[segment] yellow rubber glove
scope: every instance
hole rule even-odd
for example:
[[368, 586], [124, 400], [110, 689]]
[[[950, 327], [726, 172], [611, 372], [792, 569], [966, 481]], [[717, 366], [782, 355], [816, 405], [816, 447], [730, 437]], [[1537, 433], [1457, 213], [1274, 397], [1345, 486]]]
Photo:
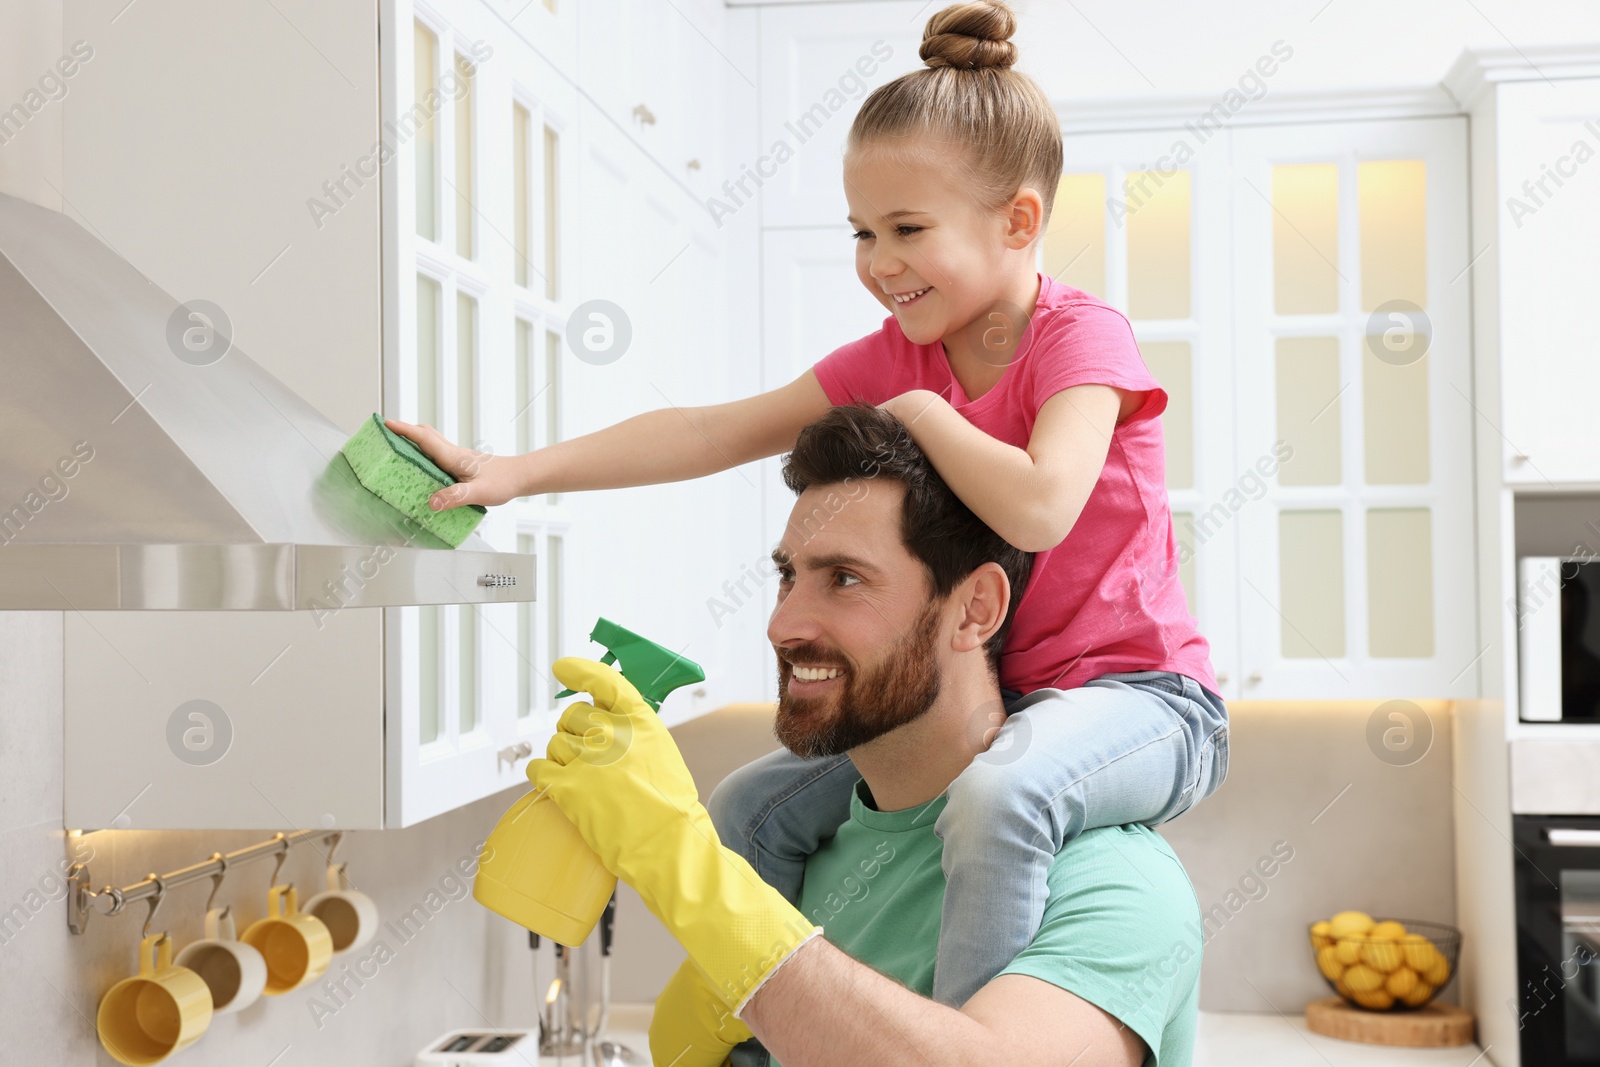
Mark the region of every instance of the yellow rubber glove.
[[615, 668], [590, 660], [565, 656], [552, 664], [552, 672], [567, 688], [592, 694], [593, 704], [576, 703], [565, 709], [547, 749], [547, 759], [529, 761], [528, 778], [557, 804], [608, 870], [638, 891], [644, 902], [687, 951], [709, 986], [737, 1016], [760, 986], [805, 941], [824, 932], [757, 875], [744, 858], [722, 846], [692, 778], [668, 730], [636, 690]]
[[719, 1067], [726, 1063], [733, 1048], [754, 1034], [736, 1018], [690, 960], [685, 960], [658, 996], [649, 1029], [649, 1040], [652, 1062], [663, 1067]]

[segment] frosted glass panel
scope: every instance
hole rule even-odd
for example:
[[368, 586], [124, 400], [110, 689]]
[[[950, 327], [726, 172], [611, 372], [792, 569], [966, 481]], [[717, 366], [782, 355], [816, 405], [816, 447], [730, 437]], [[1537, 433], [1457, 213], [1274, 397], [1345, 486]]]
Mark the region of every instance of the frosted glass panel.
[[455, 181], [454, 186], [456, 209], [456, 250], [458, 255], [469, 259], [473, 258], [475, 249], [473, 200], [475, 196], [474, 181], [474, 80], [475, 68], [469, 60], [458, 54], [454, 56], [456, 76], [459, 85], [454, 114]]
[[1419, 308], [1427, 307], [1426, 233], [1426, 165], [1420, 160], [1362, 162], [1357, 167], [1357, 181], [1362, 283], [1362, 311], [1372, 311], [1390, 301], [1404, 301]]
[[480, 444], [476, 415], [477, 395], [476, 388], [478, 345], [477, 301], [464, 293], [457, 293], [457, 332], [456, 355], [457, 385], [457, 416], [455, 440], [464, 447], [476, 447]]
[[459, 700], [459, 731], [465, 733], [475, 728], [478, 721], [478, 616], [475, 605], [456, 605], [458, 616], [458, 636], [459, 668], [458, 682]]
[[1277, 436], [1293, 449], [1293, 457], [1280, 465], [1277, 476], [1280, 485], [1332, 485], [1341, 482], [1340, 428], [1342, 400], [1340, 394], [1338, 338], [1326, 337], [1277, 339], [1275, 368], [1276, 384]]
[[533, 327], [526, 320], [517, 319], [515, 325], [515, 390], [514, 397], [516, 406], [515, 425], [516, 453], [520, 455], [529, 452], [532, 447], [531, 424], [534, 418], [532, 389], [533, 371], [531, 364]]
[[1195, 545], [1193, 515], [1188, 512], [1174, 512], [1172, 516], [1175, 538], [1178, 545], [1179, 561], [1179, 578], [1184, 590], [1190, 614], [1200, 617], [1196, 580]]
[[1367, 581], [1369, 652], [1374, 657], [1431, 657], [1434, 653], [1431, 523], [1431, 510], [1424, 508], [1371, 509], [1367, 513]]
[[1137, 319], [1185, 319], [1190, 314], [1190, 172], [1180, 170], [1168, 176], [1155, 171], [1129, 173], [1125, 181], [1129, 317]]
[[1161, 418], [1166, 455], [1166, 485], [1168, 489], [1191, 489], [1194, 484], [1194, 425], [1191, 344], [1185, 341], [1143, 342], [1139, 346], [1150, 372], [1168, 394], [1168, 405]]
[[417, 423], [439, 426], [440, 314], [441, 289], [438, 281], [419, 275], [417, 281]]
[[1097, 173], [1064, 174], [1060, 180], [1043, 243], [1043, 272], [1066, 285], [1097, 295], [1105, 294], [1106, 216], [1105, 176]]
[[1342, 541], [1342, 512], [1335, 510], [1283, 510], [1279, 515], [1280, 601], [1282, 655], [1286, 658], [1337, 658], [1345, 655], [1344, 551]]
[[419, 741], [425, 744], [438, 739], [440, 720], [440, 647], [439, 606], [418, 607], [418, 626], [419, 644], [418, 657]]
[[[562, 632], [563, 559], [564, 549], [562, 536], [550, 534], [547, 543], [547, 579], [545, 589], [547, 645], [548, 662], [552, 663], [566, 653], [561, 648]], [[561, 684], [552, 677], [549, 681], [550, 685], [549, 695], [552, 696], [562, 688]]]
[[559, 261], [559, 221], [560, 191], [558, 182], [559, 168], [558, 152], [559, 144], [556, 132], [547, 126], [544, 129], [544, 167], [545, 294], [547, 299], [556, 300], [559, 295], [558, 273]]
[[[534, 669], [532, 661], [535, 647], [535, 625], [534, 602], [524, 600], [517, 603], [518, 640], [517, 645], [519, 655], [517, 716], [521, 718], [529, 715], [533, 707], [533, 685]], [[535, 538], [530, 534], [520, 532], [517, 536], [517, 551], [525, 555], [535, 553]]]
[[[561, 347], [560, 335], [548, 330], [546, 336], [545, 380], [543, 384], [545, 403], [543, 444], [547, 446], [560, 441], [562, 431], [560, 415], [562, 383], [559, 360]], [[549, 493], [546, 498], [550, 504], [560, 503], [561, 493]]]
[[1274, 293], [1276, 314], [1284, 315], [1329, 313], [1339, 310], [1338, 190], [1338, 169], [1332, 164], [1274, 166], [1272, 180]]
[[1382, 356], [1384, 341], [1381, 336], [1367, 335], [1363, 349], [1363, 400], [1365, 481], [1369, 484], [1426, 484], [1430, 478], [1428, 360], [1425, 356], [1400, 366]]
[[513, 104], [512, 139], [513, 171], [513, 220], [514, 280], [517, 285], [525, 287], [529, 285], [530, 264], [529, 259], [532, 249], [530, 149], [531, 118], [528, 111], [519, 104]]
[[437, 38], [420, 23], [416, 23], [414, 33], [414, 102], [417, 106], [413, 114], [420, 116], [414, 138], [416, 231], [419, 235], [430, 240], [438, 240], [437, 190], [438, 186], [438, 149], [435, 120], [430, 101], [436, 91], [437, 51]]

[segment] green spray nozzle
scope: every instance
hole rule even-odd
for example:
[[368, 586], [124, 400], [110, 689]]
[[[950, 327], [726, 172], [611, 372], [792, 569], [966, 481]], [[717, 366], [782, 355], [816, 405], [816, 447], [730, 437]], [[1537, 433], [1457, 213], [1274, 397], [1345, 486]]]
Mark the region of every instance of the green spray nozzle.
[[[650, 705], [659, 713], [661, 701], [674, 690], [688, 684], [704, 681], [705, 674], [699, 665], [602, 617], [589, 635], [590, 640], [606, 647], [608, 651], [601, 661], [608, 665], [620, 662], [620, 671]], [[577, 694], [569, 689], [556, 694], [557, 699]]]

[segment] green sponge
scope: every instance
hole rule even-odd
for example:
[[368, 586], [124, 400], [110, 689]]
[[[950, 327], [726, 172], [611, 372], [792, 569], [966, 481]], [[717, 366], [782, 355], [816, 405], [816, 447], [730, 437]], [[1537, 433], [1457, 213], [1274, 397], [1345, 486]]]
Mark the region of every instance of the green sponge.
[[434, 511], [427, 504], [433, 492], [456, 483], [457, 479], [440, 468], [409, 440], [395, 433], [386, 426], [381, 415], [375, 413], [345, 444], [342, 450], [361, 484], [375, 495], [453, 547], [459, 546], [473, 531], [488, 511], [482, 506], [474, 504]]

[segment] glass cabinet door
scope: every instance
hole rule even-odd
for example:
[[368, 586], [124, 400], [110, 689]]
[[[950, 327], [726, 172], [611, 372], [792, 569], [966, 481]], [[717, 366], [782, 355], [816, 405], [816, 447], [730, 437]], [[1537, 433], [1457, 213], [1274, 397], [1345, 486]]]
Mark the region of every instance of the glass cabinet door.
[[1168, 495], [1185, 594], [1211, 649], [1222, 695], [1229, 698], [1350, 698], [1471, 695], [1477, 691], [1472, 552], [1472, 389], [1470, 376], [1465, 129], [1460, 118], [1254, 127], [1215, 131], [1202, 142], [1191, 129], [1085, 134], [1064, 138], [1064, 171], [1042, 249], [1042, 269], [1063, 282], [1099, 296], [1129, 315], [1146, 364], [1170, 397], [1162, 419]]
[[[563, 137], [576, 106], [574, 86], [536, 54], [524, 32], [560, 26], [564, 17], [536, 4], [514, 25], [469, 0], [436, 0], [425, 7], [400, 1], [384, 8], [396, 31], [383, 33], [385, 118], [405, 144], [385, 164], [385, 368], [385, 409], [408, 421], [432, 425], [453, 442], [493, 456], [510, 456], [557, 439], [563, 393], [553, 359], [567, 314], [562, 223], [568, 221]], [[548, 644], [560, 628], [560, 548], [566, 524], [558, 502], [543, 497], [489, 509], [476, 534], [499, 551], [532, 551], [539, 556], [538, 601], [530, 604], [440, 605], [393, 609], [386, 614], [389, 774], [385, 802], [387, 824], [405, 826], [524, 781], [522, 760], [542, 750], [553, 725]]]
[[[1128, 316], [1147, 367], [1169, 396], [1161, 421], [1166, 457], [1166, 483], [1179, 564], [1176, 580], [1182, 582], [1189, 609], [1210, 644], [1212, 664], [1223, 697], [1237, 695], [1238, 675], [1236, 500], [1243, 502], [1234, 466], [1230, 283], [1226, 191], [1227, 144], [1216, 140], [1179, 159], [1172, 151], [1183, 130], [1155, 130], [1130, 133], [1072, 135], [1064, 138], [1064, 167], [1042, 249], [1041, 272], [1105, 300]], [[1173, 580], [1169, 576], [1151, 575], [1141, 581]]]
[[1262, 498], [1243, 513], [1241, 540], [1242, 697], [1463, 697], [1476, 692], [1472, 547], [1472, 394], [1469, 326], [1465, 119], [1440, 119], [1244, 128], [1231, 134], [1239, 455], [1281, 454]]

